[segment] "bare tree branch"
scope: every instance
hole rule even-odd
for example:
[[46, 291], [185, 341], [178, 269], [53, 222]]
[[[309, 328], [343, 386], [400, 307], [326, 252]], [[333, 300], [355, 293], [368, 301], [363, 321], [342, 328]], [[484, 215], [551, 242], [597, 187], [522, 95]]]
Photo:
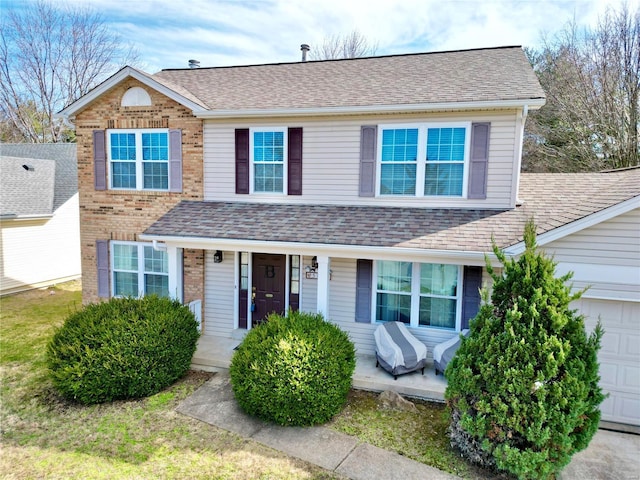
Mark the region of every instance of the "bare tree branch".
[[332, 35], [325, 37], [322, 44], [317, 50], [317, 52], [310, 51], [310, 58], [314, 60], [342, 59], [363, 57], [375, 55], [378, 47], [378, 43], [370, 43], [359, 31], [355, 30], [350, 33], [343, 35]]
[[64, 141], [68, 136], [67, 128], [54, 114], [87, 92], [113, 71], [127, 63], [135, 63], [137, 56], [133, 50], [124, 48], [121, 39], [116, 33], [109, 30], [102, 16], [87, 8], [64, 5], [45, 0], [23, 6], [22, 10], [8, 9], [3, 13], [0, 35], [0, 105], [1, 121], [8, 122], [1, 130], [10, 131], [13, 138], [20, 136], [26, 142], [53, 142]]
[[594, 29], [579, 30], [574, 22], [551, 41], [546, 41], [541, 52], [527, 51], [541, 83], [547, 94], [547, 104], [538, 111], [531, 114], [527, 123], [523, 169], [535, 171], [589, 171], [640, 165], [640, 147], [639, 140], [640, 116], [640, 7], [631, 12], [626, 4], [621, 4], [618, 10], [608, 8]]

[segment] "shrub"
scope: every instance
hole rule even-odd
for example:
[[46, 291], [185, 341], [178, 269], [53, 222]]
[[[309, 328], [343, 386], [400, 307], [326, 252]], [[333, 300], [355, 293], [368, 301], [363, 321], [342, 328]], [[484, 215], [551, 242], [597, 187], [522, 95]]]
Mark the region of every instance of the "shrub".
[[322, 315], [290, 311], [286, 317], [273, 314], [268, 317], [268, 321], [250, 331], [234, 354], [230, 368], [232, 388], [240, 407], [249, 414], [283, 425], [311, 425], [323, 423], [329, 420], [342, 409], [351, 386], [351, 379], [355, 366], [355, 349], [347, 334], [331, 323], [324, 321]]
[[113, 298], [106, 302], [88, 305], [83, 309], [70, 315], [54, 335], [47, 347], [47, 363], [54, 385], [64, 397], [86, 404], [102, 403], [118, 399], [138, 398], [156, 393], [184, 375], [189, 368], [198, 337], [197, 323], [190, 309], [174, 300], [152, 296], [147, 296], [140, 299], [128, 298]]
[[598, 407], [604, 398], [599, 387], [597, 354], [603, 332], [599, 323], [590, 337], [585, 333], [584, 318], [569, 308], [569, 303], [581, 296], [583, 292], [572, 295], [566, 283], [573, 274], [555, 278], [555, 263], [537, 251], [535, 240], [535, 225], [529, 221], [524, 234], [526, 249], [519, 259], [509, 259], [494, 245], [493, 251], [503, 265], [503, 274], [497, 275], [487, 260], [487, 269], [494, 281], [490, 304], [487, 292], [483, 292], [484, 302], [477, 316], [472, 322], [470, 336], [462, 339], [460, 348], [446, 370], [448, 385], [445, 395], [451, 414], [450, 436], [452, 444], [468, 459], [483, 466], [509, 472], [520, 478], [549, 478], [567, 464], [574, 453], [586, 448], [598, 427], [600, 415]]

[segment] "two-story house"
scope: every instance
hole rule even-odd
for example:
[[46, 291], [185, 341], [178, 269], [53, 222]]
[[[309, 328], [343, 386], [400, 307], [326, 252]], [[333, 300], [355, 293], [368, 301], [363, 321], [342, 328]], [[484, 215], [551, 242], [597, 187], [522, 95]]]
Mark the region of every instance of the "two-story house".
[[[567, 268], [585, 265], [576, 277], [576, 286], [597, 280], [591, 319], [604, 312], [621, 331], [637, 336], [638, 301], [640, 254], [633, 246], [640, 212], [639, 170], [574, 176], [519, 174], [524, 126], [528, 111], [544, 105], [544, 93], [520, 46], [339, 60], [229, 67], [164, 70], [151, 75], [127, 66], [61, 112], [76, 125], [82, 233], [83, 296], [85, 303], [112, 296], [156, 293], [202, 304], [202, 327], [204, 336], [239, 337], [271, 312], [292, 309], [319, 312], [349, 333], [360, 354], [374, 353], [374, 329], [383, 321], [403, 321], [428, 348], [457, 334], [477, 312], [486, 254], [491, 248], [491, 237], [512, 255], [520, 254], [524, 222], [534, 216], [542, 244], [560, 256], [567, 250]], [[609, 420], [640, 424], [640, 384], [613, 372], [611, 389], [619, 394], [610, 404]], [[572, 253], [579, 235], [594, 229], [608, 233], [596, 239], [603, 246], [618, 237], [622, 254], [603, 255], [603, 261]], [[619, 345], [610, 349], [616, 371], [638, 369], [636, 353]]]

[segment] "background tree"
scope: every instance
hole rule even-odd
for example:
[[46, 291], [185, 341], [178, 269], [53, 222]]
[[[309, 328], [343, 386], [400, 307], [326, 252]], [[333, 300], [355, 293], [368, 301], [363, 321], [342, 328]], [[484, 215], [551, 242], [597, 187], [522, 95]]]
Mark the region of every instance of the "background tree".
[[125, 64], [135, 63], [138, 55], [130, 48], [124, 47], [120, 37], [108, 28], [102, 16], [88, 8], [67, 6], [43, 0], [33, 3], [26, 3], [19, 7], [5, 7], [0, 26], [0, 119], [2, 123], [3, 141], [19, 139], [26, 142], [56, 142], [69, 140], [69, 128], [53, 115], [73, 101], [86, 93], [109, 74]]
[[336, 34], [325, 37], [320, 47], [315, 51], [312, 49], [309, 57], [313, 60], [344, 59], [371, 56], [375, 55], [378, 47], [378, 42], [372, 43], [358, 31], [355, 30], [351, 32], [343, 35]]
[[523, 161], [524, 171], [592, 171], [640, 165], [640, 5], [631, 10], [625, 3], [616, 10], [608, 8], [594, 29], [581, 30], [572, 22], [561, 33], [545, 43], [541, 51], [527, 50], [528, 54], [547, 97], [547, 104], [539, 110], [531, 113], [527, 122]]
[[567, 283], [573, 277], [571, 273], [555, 278], [555, 261], [537, 251], [535, 225], [531, 220], [524, 231], [525, 252], [517, 259], [508, 259], [494, 244], [493, 251], [504, 267], [501, 274], [496, 273], [488, 261], [486, 267], [494, 282], [490, 302], [487, 291], [483, 292], [483, 305], [470, 326], [470, 336], [462, 338], [460, 347], [445, 372], [448, 382], [445, 397], [451, 412], [450, 439], [466, 459], [486, 467], [509, 472], [519, 478], [543, 479], [550, 478], [568, 464], [573, 454], [587, 447], [598, 427], [600, 416], [599, 406], [604, 397], [599, 386], [597, 354], [603, 332], [599, 322], [591, 336], [586, 334], [583, 317], [570, 307], [571, 302], [580, 298], [583, 292], [572, 293]]

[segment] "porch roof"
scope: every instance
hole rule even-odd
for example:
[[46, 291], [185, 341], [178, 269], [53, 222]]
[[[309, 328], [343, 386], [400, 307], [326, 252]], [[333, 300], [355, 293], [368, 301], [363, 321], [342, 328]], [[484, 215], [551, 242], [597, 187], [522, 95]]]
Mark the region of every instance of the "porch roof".
[[279, 204], [235, 202], [182, 201], [153, 224], [144, 232], [145, 238], [154, 237], [160, 240], [164, 237], [255, 241], [374, 247], [389, 247], [467, 252], [490, 252], [492, 235], [498, 246], [503, 249], [521, 242], [525, 222], [533, 217], [536, 222], [538, 234], [543, 234], [640, 196], [640, 168], [602, 173], [564, 174], [522, 174], [520, 190], [522, 205], [510, 210], [455, 209], [449, 208], [401, 208], [395, 207]]

